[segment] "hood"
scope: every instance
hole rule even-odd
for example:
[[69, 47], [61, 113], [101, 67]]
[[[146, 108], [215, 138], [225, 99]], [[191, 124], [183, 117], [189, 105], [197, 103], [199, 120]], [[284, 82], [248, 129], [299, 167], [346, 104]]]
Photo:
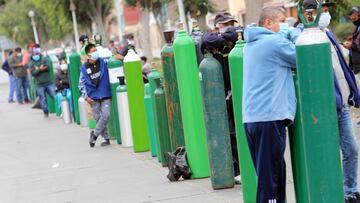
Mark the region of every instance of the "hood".
[[246, 43], [247, 43], [251, 42], [256, 41], [265, 36], [268, 35], [270, 35], [276, 33], [272, 31], [262, 27], [247, 27], [244, 32], [244, 38]]

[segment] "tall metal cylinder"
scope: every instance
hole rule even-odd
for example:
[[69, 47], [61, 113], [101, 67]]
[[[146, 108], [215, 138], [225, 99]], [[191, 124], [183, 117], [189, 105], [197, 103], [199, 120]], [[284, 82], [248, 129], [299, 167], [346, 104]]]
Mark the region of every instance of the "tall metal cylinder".
[[[344, 202], [344, 197], [340, 157], [338, 119], [336, 109], [336, 104], [330, 43], [325, 33], [320, 30], [317, 26], [317, 22], [311, 25], [308, 24], [303, 21], [306, 28], [299, 36], [296, 43], [297, 69], [296, 68], [297, 99], [298, 103], [295, 121], [290, 139], [292, 161], [296, 198], [297, 202], [320, 203], [333, 203]], [[299, 13], [302, 13], [301, 7], [302, 1], [299, 2]], [[318, 10], [318, 18], [321, 11], [321, 6]]]
[[162, 63], [163, 67], [164, 81], [164, 86], [166, 102], [166, 106], [168, 118], [169, 131], [172, 151], [175, 151], [177, 147], [185, 146], [183, 126], [182, 121], [180, 104], [178, 87], [175, 66], [173, 46], [174, 31], [165, 31], [164, 35], [166, 43], [162, 49], [161, 54]]
[[150, 86], [148, 83], [144, 85], [145, 91], [145, 95], [144, 99], [146, 112], [147, 122], [148, 129], [149, 131], [150, 147], [150, 151], [152, 156], [155, 157], [157, 154], [157, 145], [155, 137], [157, 133], [155, 133], [155, 128], [154, 123], [155, 125], [154, 111], [150, 93]]
[[154, 81], [156, 82], [155, 99], [155, 110], [157, 115], [155, 119], [157, 120], [158, 128], [158, 134], [157, 132], [160, 147], [160, 151], [158, 152], [158, 156], [160, 156], [162, 166], [167, 166], [168, 162], [165, 156], [166, 152], [171, 152], [171, 148], [169, 132], [168, 127], [168, 121], [166, 109], [166, 104], [164, 92], [163, 87], [161, 83], [161, 78], [158, 78]]
[[142, 76], [142, 67], [141, 63], [140, 58], [131, 48], [128, 53], [124, 58], [125, 74], [127, 85], [129, 106], [133, 139], [134, 149], [135, 152], [149, 151], [149, 140], [145, 109], [144, 98], [144, 86]]
[[79, 100], [80, 94], [78, 87], [80, 74], [81, 63], [81, 59], [79, 54], [74, 51], [69, 55], [69, 71], [70, 87], [72, 95], [73, 100], [73, 108], [74, 120], [77, 124], [81, 124], [80, 123], [79, 106], [77, 101]]
[[123, 147], [133, 147], [132, 132], [130, 118], [129, 108], [127, 91], [125, 83], [125, 78], [126, 77], [123, 76], [119, 77], [120, 82], [119, 85], [116, 90], [117, 103], [119, 116], [119, 123], [121, 131], [121, 143]]
[[211, 181], [213, 189], [219, 189], [230, 188], [234, 186], [234, 176], [233, 161], [231, 149], [230, 135], [228, 121], [228, 117], [225, 98], [225, 90], [222, 72], [221, 64], [214, 58], [212, 54], [206, 53], [199, 67], [201, 75], [201, 83], [204, 107], [205, 124], [206, 128], [207, 142], [210, 166], [211, 170]]
[[86, 102], [84, 98], [82, 97], [81, 96], [78, 100], [78, 104], [80, 120], [80, 125], [83, 127], [88, 127], [88, 122], [86, 106]]
[[242, 190], [243, 198], [244, 203], [256, 203], [257, 179], [256, 172], [250, 152], [246, 136], [243, 125], [242, 114], [242, 106], [243, 84], [243, 59], [244, 61], [243, 52], [245, 42], [241, 40], [238, 40], [235, 46], [229, 54], [229, 66], [230, 76], [232, 91], [232, 98], [233, 104], [235, 125], [237, 145], [240, 169], [241, 173]]
[[69, 124], [72, 123], [72, 116], [70, 112], [70, 109], [68, 100], [66, 96], [62, 96], [61, 100], [61, 104], [62, 114], [63, 120], [65, 124]]
[[[51, 98], [47, 93], [46, 96], [47, 100], [48, 108], [49, 113], [55, 113], [55, 98]], [[54, 84], [55, 82], [54, 73], [53, 64], [51, 58], [48, 56], [46, 56], [47, 60], [51, 61], [50, 62], [50, 67], [48, 67], [49, 69], [51, 82]]]
[[116, 57], [111, 57], [108, 61], [109, 78], [111, 91], [112, 98], [111, 111], [111, 117], [110, 121], [111, 121], [110, 125], [113, 125], [113, 132], [115, 135], [118, 144], [121, 144], [121, 134], [119, 122], [117, 101], [116, 90], [119, 85], [119, 81], [117, 77], [124, 76], [123, 65], [122, 61], [115, 58]]
[[200, 86], [196, 55], [194, 42], [189, 35], [188, 36], [184, 30], [178, 32], [178, 34], [174, 42], [174, 48], [176, 71], [178, 81], [179, 95], [181, 107], [181, 112], [184, 130], [185, 143], [186, 147], [188, 161], [193, 174], [192, 173], [192, 178], [199, 178], [208, 177], [210, 174], [208, 154], [205, 131], [205, 127], [203, 111], [203, 107]]
[[[156, 119], [156, 114], [155, 101], [155, 97], [154, 92], [155, 94], [156, 85], [155, 81], [156, 79], [161, 77], [159, 71], [153, 68], [148, 76], [148, 79], [150, 87], [150, 96], [153, 112], [154, 130], [155, 135], [154, 137], [155, 139], [157, 152], [161, 151], [160, 150], [160, 146], [158, 138], [158, 127]], [[161, 162], [161, 156], [157, 156], [159, 162]]]

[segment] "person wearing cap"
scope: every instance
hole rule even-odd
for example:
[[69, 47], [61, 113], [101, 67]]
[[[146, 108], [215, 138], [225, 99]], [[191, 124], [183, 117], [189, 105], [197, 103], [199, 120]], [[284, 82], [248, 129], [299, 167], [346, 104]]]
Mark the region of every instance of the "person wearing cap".
[[285, 203], [286, 193], [286, 168], [284, 156], [286, 145], [286, 129], [294, 120], [296, 109], [296, 100], [294, 83], [291, 69], [296, 67], [296, 56], [295, 43], [283, 35], [280, 28], [285, 24], [286, 14], [284, 9], [277, 7], [269, 7], [263, 9], [260, 16], [259, 26], [249, 26], [245, 28], [244, 37], [246, 44], [244, 48], [243, 91], [243, 104], [242, 108], [243, 116], [243, 122], [248, 144], [257, 175], [257, 203]]
[[234, 118], [232, 101], [231, 94], [230, 76], [229, 67], [228, 56], [230, 52], [235, 45], [238, 39], [238, 35], [237, 30], [241, 29], [235, 25], [238, 21], [233, 18], [230, 13], [224, 11], [220, 11], [215, 17], [214, 25], [217, 29], [217, 31], [209, 32], [204, 33], [201, 39], [201, 51], [203, 54], [208, 53], [212, 53], [215, 59], [221, 64], [225, 90], [225, 98], [227, 105], [228, 120], [230, 133], [230, 137], [232, 149], [234, 168], [235, 183], [240, 184], [240, 174], [237, 147]]
[[87, 62], [81, 66], [79, 84], [79, 89], [82, 96], [91, 106], [93, 116], [96, 121], [96, 125], [95, 130], [90, 132], [90, 136], [89, 143], [90, 147], [94, 147], [97, 139], [100, 134], [104, 138], [104, 142], [101, 143], [101, 146], [105, 146], [110, 145], [108, 130], [107, 126], [109, 119], [110, 115], [111, 101], [111, 95], [109, 78], [108, 65], [106, 61], [100, 57], [95, 45], [90, 43], [85, 46], [85, 50], [87, 57]]
[[352, 35], [351, 53], [350, 62], [350, 66], [354, 72], [354, 74], [355, 74], [359, 84], [360, 84], [360, 11], [359, 7], [352, 7], [348, 15], [350, 19], [353, 23], [355, 27], [354, 27]]
[[[333, 6], [332, 2], [324, 1], [322, 3], [322, 11], [319, 22], [320, 29], [324, 31], [331, 42], [331, 56], [334, 75], [334, 81], [338, 119], [340, 147], [342, 154], [342, 160], [345, 202], [348, 203], [355, 203], [360, 202], [360, 195], [358, 191], [357, 182], [358, 154], [358, 145], [354, 131], [351, 118], [350, 105], [356, 108], [360, 107], [360, 93], [356, 84], [355, 76], [346, 62], [344, 55], [341, 50], [340, 44], [338, 43], [334, 34], [328, 27], [331, 21], [331, 16], [329, 12], [329, 6]], [[306, 0], [307, 4], [303, 7], [307, 9], [318, 6], [315, 0]]]
[[49, 112], [47, 103], [46, 98], [46, 92], [53, 100], [55, 97], [55, 85], [52, 83], [49, 69], [51, 65], [51, 61], [47, 57], [43, 57], [42, 53], [41, 55], [41, 50], [38, 46], [38, 48], [33, 48], [32, 53], [31, 59], [29, 63], [29, 69], [32, 75], [35, 79], [36, 84], [37, 88], [37, 92], [40, 100], [40, 104], [43, 111], [45, 117], [48, 117]]

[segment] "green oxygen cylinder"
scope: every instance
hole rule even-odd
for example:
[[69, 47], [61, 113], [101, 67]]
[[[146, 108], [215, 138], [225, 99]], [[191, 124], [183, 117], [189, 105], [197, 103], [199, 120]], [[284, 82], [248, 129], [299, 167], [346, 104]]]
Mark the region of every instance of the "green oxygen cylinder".
[[297, 111], [295, 120], [290, 137], [291, 155], [296, 198], [296, 202], [319, 203], [333, 203], [344, 202], [344, 197], [340, 157], [338, 120], [336, 108], [335, 90], [334, 85], [330, 42], [326, 34], [317, 27], [317, 23], [319, 19], [321, 11], [321, 4], [318, 4], [318, 9], [317, 20], [313, 23], [306, 23], [302, 10], [302, 0], [298, 4], [299, 13], [305, 28], [298, 38], [296, 44], [297, 69], [296, 70], [296, 86], [298, 94], [297, 101]]
[[[47, 93], [46, 95], [47, 99], [48, 109], [49, 113], [55, 113], [55, 98], [51, 98]], [[54, 84], [55, 84], [54, 72], [53, 65], [51, 58], [48, 56], [46, 56], [46, 58], [49, 62], [50, 60], [50, 65], [49, 69], [51, 82]]]
[[207, 53], [199, 66], [202, 91], [204, 107], [205, 121], [207, 140], [209, 159], [211, 171], [211, 181], [213, 189], [221, 189], [234, 187], [234, 176], [233, 161], [231, 149], [230, 135], [228, 121], [228, 117], [225, 98], [225, 91], [222, 68], [219, 62], [214, 58], [212, 54]]
[[168, 126], [168, 121], [166, 109], [166, 104], [163, 86], [162, 86], [161, 82], [161, 78], [158, 78], [154, 81], [156, 82], [155, 99], [155, 106], [156, 118], [158, 126], [158, 134], [157, 132], [160, 149], [158, 152], [158, 156], [160, 156], [161, 162], [164, 167], [168, 165], [168, 162], [165, 156], [167, 152], [171, 152], [171, 146], [169, 133]]
[[[148, 79], [150, 87], [150, 95], [153, 112], [154, 130], [154, 136], [156, 144], [156, 149], [158, 153], [160, 150], [160, 146], [158, 138], [158, 125], [156, 120], [156, 116], [155, 99], [155, 94], [156, 85], [155, 81], [156, 79], [161, 77], [159, 71], [153, 68], [148, 76]], [[157, 156], [159, 162], [161, 162], [161, 156]]]
[[145, 95], [144, 99], [146, 111], [147, 120], [147, 124], [149, 132], [150, 146], [150, 150], [151, 154], [153, 157], [157, 156], [157, 145], [155, 137], [156, 136], [154, 123], [154, 111], [150, 93], [150, 86], [148, 83], [144, 85], [145, 91]]
[[109, 81], [110, 81], [111, 95], [112, 96], [111, 113], [110, 117], [112, 117], [113, 118], [109, 120], [109, 124], [113, 126], [115, 136], [118, 144], [121, 144], [121, 133], [119, 123], [119, 116], [117, 102], [116, 90], [119, 85], [119, 82], [118, 77], [123, 76], [124, 74], [122, 61], [115, 58], [116, 57], [111, 57], [108, 61]]
[[80, 73], [81, 63], [81, 59], [79, 54], [74, 51], [69, 55], [69, 72], [70, 86], [72, 97], [73, 113], [73, 115], [75, 123], [80, 124], [80, 118], [78, 101], [80, 96], [80, 93], [78, 88]]
[[136, 54], [134, 50], [130, 49], [128, 53], [124, 58], [125, 74], [128, 93], [128, 97], [130, 114], [131, 124], [133, 139], [133, 143], [134, 151], [136, 152], [149, 151], [149, 140], [145, 109], [144, 98], [144, 88], [142, 76], [142, 67], [140, 57]]
[[244, 61], [243, 52], [245, 42], [241, 40], [238, 40], [235, 46], [229, 54], [229, 64], [230, 78], [232, 90], [232, 95], [234, 114], [235, 125], [237, 145], [238, 150], [241, 175], [242, 189], [243, 199], [244, 203], [256, 203], [257, 179], [255, 168], [252, 160], [246, 136], [243, 125], [242, 114], [242, 106], [243, 84], [243, 59]]
[[163, 67], [164, 79], [164, 86], [166, 102], [166, 106], [168, 117], [169, 132], [170, 136], [171, 144], [171, 150], [175, 151], [177, 147], [185, 146], [183, 127], [182, 123], [180, 103], [179, 96], [176, 73], [175, 66], [174, 54], [173, 49], [173, 44], [172, 46], [174, 35], [174, 31], [165, 31], [164, 35], [166, 43], [162, 49], [161, 54], [162, 63]]
[[210, 173], [207, 145], [206, 143], [205, 126], [202, 100], [196, 54], [194, 41], [188, 36], [184, 30], [180, 30], [174, 42], [174, 48], [176, 72], [178, 82], [179, 94], [184, 132], [185, 143], [189, 165], [192, 171], [192, 178], [201, 178], [208, 177]]

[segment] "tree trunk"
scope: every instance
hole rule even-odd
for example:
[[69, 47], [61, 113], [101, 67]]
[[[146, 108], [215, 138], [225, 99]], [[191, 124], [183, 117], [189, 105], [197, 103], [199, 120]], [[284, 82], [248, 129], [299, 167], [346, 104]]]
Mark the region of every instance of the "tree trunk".
[[153, 58], [150, 41], [150, 24], [149, 26], [150, 21], [150, 17], [149, 15], [150, 13], [148, 8], [143, 8], [141, 14], [140, 25], [141, 23], [141, 32], [139, 36], [140, 36], [140, 46], [142, 49], [144, 57], [145, 55], [148, 59], [148, 61], [151, 61]]
[[205, 32], [209, 29], [208, 28], [206, 21], [206, 14], [203, 14], [199, 16], [198, 17], [197, 19], [199, 27], [202, 32]]
[[251, 24], [249, 23], [254, 23], [258, 24], [260, 17], [261, 12], [263, 5], [264, 0], [255, 0], [257, 1], [251, 0], [245, 0], [246, 7], [245, 24], [246, 25]]
[[101, 15], [95, 15], [94, 18], [94, 22], [95, 22], [98, 34], [100, 34], [102, 37], [102, 45], [104, 45], [108, 43], [108, 36], [106, 31], [105, 22], [104, 24], [103, 19]]

